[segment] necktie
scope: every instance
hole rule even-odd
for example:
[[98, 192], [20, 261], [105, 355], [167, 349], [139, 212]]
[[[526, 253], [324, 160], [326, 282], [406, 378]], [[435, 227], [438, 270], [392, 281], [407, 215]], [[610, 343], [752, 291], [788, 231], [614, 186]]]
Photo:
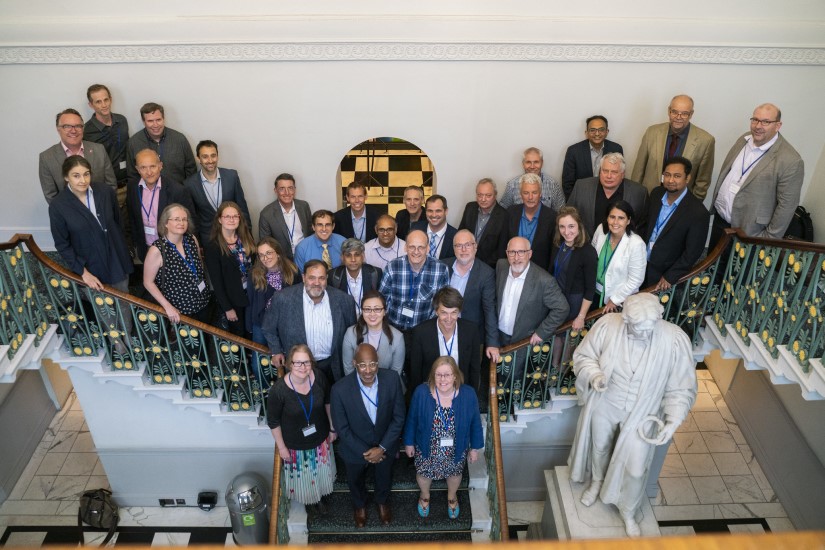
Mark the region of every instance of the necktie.
[[680, 136], [674, 133], [671, 137], [670, 145], [668, 151], [668, 158], [671, 158], [675, 156], [679, 146], [680, 140]]
[[328, 244], [322, 244], [323, 251], [322, 252], [322, 261], [327, 265], [328, 269], [332, 269], [332, 263], [330, 255], [328, 249]]
[[432, 233], [430, 238], [429, 251], [429, 256], [434, 257], [435, 257], [437, 248], [436, 239], [437, 235], [434, 233]]

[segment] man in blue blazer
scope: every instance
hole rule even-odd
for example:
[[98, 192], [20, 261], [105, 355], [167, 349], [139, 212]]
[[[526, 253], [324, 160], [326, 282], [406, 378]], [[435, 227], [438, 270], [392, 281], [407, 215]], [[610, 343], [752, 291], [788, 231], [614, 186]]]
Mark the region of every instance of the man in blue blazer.
[[347, 480], [354, 509], [355, 527], [364, 528], [367, 518], [366, 509], [367, 491], [365, 477], [370, 466], [374, 466], [375, 486], [374, 499], [378, 507], [381, 522], [386, 525], [393, 521], [390, 502], [393, 463], [399, 447], [400, 436], [404, 426], [405, 415], [404, 396], [399, 375], [394, 371], [379, 367], [377, 350], [367, 343], [363, 343], [356, 348], [353, 360], [354, 371], [334, 384], [331, 391], [330, 406], [333, 425], [338, 435], [337, 453], [345, 463]]
[[608, 121], [603, 115], [594, 115], [586, 119], [585, 140], [572, 145], [567, 150], [563, 164], [562, 183], [565, 196], [568, 200], [577, 180], [593, 177], [598, 174], [598, 168], [599, 162], [603, 155], [614, 152], [623, 153], [623, 149], [621, 145], [606, 139], [609, 133]]
[[317, 368], [326, 375], [330, 385], [344, 376], [341, 358], [341, 347], [346, 329], [356, 323], [354, 298], [336, 289], [327, 287], [327, 266], [321, 260], [308, 260], [304, 266], [303, 283], [290, 286], [275, 294], [265, 315], [263, 328], [275, 365], [282, 366], [292, 346], [299, 344], [308, 345], [317, 363]]
[[237, 171], [229, 168], [218, 167], [218, 146], [213, 140], [203, 140], [198, 143], [196, 149], [196, 157], [202, 169], [185, 180], [184, 185], [189, 192], [194, 209], [191, 213], [190, 227], [198, 233], [201, 243], [205, 243], [209, 238], [210, 231], [218, 208], [222, 202], [231, 201], [237, 203], [251, 230], [251, 218]]
[[347, 238], [356, 238], [365, 243], [377, 237], [375, 227], [379, 214], [373, 207], [366, 205], [367, 191], [366, 185], [359, 181], [353, 181], [347, 187], [346, 195], [349, 206], [337, 211], [334, 215], [335, 233]]

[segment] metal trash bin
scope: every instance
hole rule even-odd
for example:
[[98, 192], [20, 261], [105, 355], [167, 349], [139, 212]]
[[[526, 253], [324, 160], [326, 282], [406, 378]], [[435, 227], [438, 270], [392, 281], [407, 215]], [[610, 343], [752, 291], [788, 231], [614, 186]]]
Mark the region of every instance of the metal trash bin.
[[265, 479], [256, 473], [246, 472], [235, 477], [226, 488], [225, 498], [232, 526], [233, 538], [237, 545], [259, 545], [268, 543], [269, 523], [269, 495]]

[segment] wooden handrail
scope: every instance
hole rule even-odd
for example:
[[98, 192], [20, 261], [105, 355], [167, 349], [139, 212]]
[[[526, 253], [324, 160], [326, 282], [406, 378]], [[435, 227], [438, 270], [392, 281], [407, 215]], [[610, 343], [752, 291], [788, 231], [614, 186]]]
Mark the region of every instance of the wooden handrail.
[[506, 502], [506, 495], [504, 479], [503, 460], [501, 444], [500, 425], [500, 421], [498, 412], [497, 381], [496, 363], [490, 360], [489, 367], [489, 389], [488, 410], [487, 414], [490, 415], [491, 423], [493, 446], [493, 452], [495, 459], [496, 490], [498, 497], [498, 507], [500, 526], [500, 534], [502, 543], [509, 540], [509, 532]]

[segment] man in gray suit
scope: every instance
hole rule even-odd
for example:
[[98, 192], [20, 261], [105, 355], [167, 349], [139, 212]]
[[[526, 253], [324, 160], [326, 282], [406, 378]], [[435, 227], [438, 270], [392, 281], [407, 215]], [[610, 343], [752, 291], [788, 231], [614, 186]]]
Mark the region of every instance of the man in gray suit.
[[274, 188], [277, 199], [265, 207], [261, 212], [259, 220], [259, 239], [266, 237], [273, 237], [280, 243], [282, 248], [289, 259], [293, 260], [295, 248], [303, 239], [313, 233], [311, 218], [312, 214], [309, 204], [305, 201], [295, 198], [297, 186], [293, 175], [286, 173], [282, 173], [276, 177]]
[[547, 272], [530, 261], [532, 254], [529, 241], [522, 237], [514, 237], [507, 244], [507, 260], [498, 260], [496, 271], [498, 327], [501, 345], [505, 346], [529, 338], [531, 344], [536, 344], [551, 338], [558, 327], [567, 318], [569, 306], [555, 279]]
[[240, 208], [242, 213], [251, 229], [251, 220], [241, 183], [237, 171], [229, 168], [218, 167], [218, 146], [213, 140], [202, 140], [196, 146], [196, 156], [201, 166], [201, 170], [192, 175], [184, 182], [184, 186], [188, 189], [195, 209], [191, 214], [196, 220], [200, 243], [206, 243], [218, 208], [222, 202], [229, 201], [235, 202]]
[[331, 385], [344, 376], [341, 353], [341, 348], [346, 329], [356, 323], [355, 303], [352, 297], [337, 289], [327, 287], [327, 266], [321, 260], [309, 260], [304, 267], [303, 282], [286, 288], [274, 294], [271, 305], [265, 314], [263, 329], [276, 366], [282, 366], [289, 351], [295, 344], [307, 344], [311, 350], [319, 368], [326, 376]]
[[767, 103], [756, 107], [750, 120], [750, 133], [742, 135], [731, 148], [722, 165], [713, 199], [711, 213], [715, 213], [710, 244], [712, 248], [721, 237], [725, 227], [740, 227], [747, 235], [777, 239], [782, 239], [799, 203], [804, 173], [804, 164], [799, 154], [779, 132], [782, 125], [780, 108], [772, 104]]
[[597, 226], [605, 220], [608, 206], [619, 200], [625, 200], [631, 205], [636, 216], [635, 222], [637, 231], [642, 232], [648, 208], [648, 191], [637, 182], [624, 178], [626, 166], [623, 155], [619, 153], [608, 153], [603, 156], [599, 168], [599, 177], [580, 179], [575, 185], [567, 204], [576, 208], [588, 233], [588, 239], [592, 237]]
[[77, 110], [69, 108], [58, 113], [56, 117], [56, 128], [61, 141], [40, 153], [39, 158], [39, 177], [43, 193], [49, 204], [66, 185], [62, 174], [62, 166], [67, 157], [74, 155], [81, 155], [91, 164], [92, 182], [104, 182], [116, 189], [117, 183], [111, 163], [103, 145], [83, 140], [84, 126], [82, 118]]

